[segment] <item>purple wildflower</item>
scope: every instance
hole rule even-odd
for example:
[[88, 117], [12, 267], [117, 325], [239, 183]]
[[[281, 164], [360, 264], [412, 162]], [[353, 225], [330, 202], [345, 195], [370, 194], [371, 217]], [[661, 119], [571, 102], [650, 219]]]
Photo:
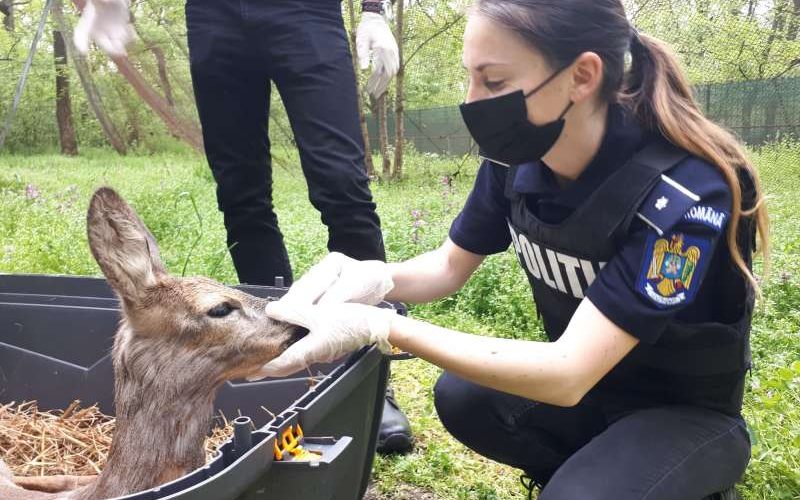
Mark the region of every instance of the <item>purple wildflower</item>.
[[25, 189], [25, 193], [26, 199], [30, 200], [34, 200], [40, 197], [40, 193], [38, 189], [35, 185], [31, 184], [27, 184]]

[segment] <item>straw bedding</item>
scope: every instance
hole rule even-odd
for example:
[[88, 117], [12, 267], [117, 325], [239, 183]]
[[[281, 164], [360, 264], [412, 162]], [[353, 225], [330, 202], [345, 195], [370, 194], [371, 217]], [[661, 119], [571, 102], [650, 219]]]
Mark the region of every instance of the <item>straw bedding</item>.
[[[66, 410], [50, 411], [40, 411], [34, 401], [20, 404], [12, 403], [0, 406], [0, 456], [16, 476], [35, 476], [68, 475], [86, 476], [98, 474], [103, 468], [113, 436], [115, 422], [114, 418], [101, 413], [97, 406], [81, 407], [80, 401], [74, 401]], [[205, 443], [206, 456], [209, 460], [218, 448], [232, 435], [232, 427], [223, 416], [220, 426], [213, 429]]]

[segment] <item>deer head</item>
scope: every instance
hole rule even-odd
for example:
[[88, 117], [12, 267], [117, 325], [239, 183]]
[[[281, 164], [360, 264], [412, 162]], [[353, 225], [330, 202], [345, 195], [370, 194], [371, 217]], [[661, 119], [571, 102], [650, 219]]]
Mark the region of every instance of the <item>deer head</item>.
[[114, 363], [125, 368], [124, 376], [148, 378], [152, 371], [169, 367], [179, 367], [184, 376], [196, 381], [202, 379], [218, 382], [247, 376], [278, 355], [308, 332], [295, 326], [270, 320], [263, 311], [268, 300], [254, 297], [206, 278], [181, 278], [167, 274], [153, 236], [130, 206], [111, 188], [101, 188], [92, 197], [87, 219], [88, 237], [91, 251], [110, 285], [120, 299], [123, 311], [123, 321], [115, 342]]
[[90, 248], [109, 284], [119, 297], [122, 308], [122, 320], [116, 335], [113, 351], [117, 429], [106, 468], [88, 498], [104, 498], [149, 488], [178, 477], [204, 463], [202, 441], [207, 431], [217, 388], [226, 380], [247, 377], [307, 333], [305, 329], [271, 320], [264, 313], [267, 300], [254, 297], [206, 278], [182, 278], [169, 275], [161, 260], [154, 238], [130, 206], [111, 188], [100, 188], [90, 202], [87, 221]]

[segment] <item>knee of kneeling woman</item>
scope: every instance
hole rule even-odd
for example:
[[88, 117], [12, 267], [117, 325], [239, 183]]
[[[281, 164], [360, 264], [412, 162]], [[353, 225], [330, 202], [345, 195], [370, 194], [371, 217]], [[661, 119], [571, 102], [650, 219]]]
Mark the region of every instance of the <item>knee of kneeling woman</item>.
[[437, 381], [434, 387], [434, 405], [440, 420], [446, 429], [452, 434], [457, 435], [463, 427], [463, 423], [468, 419], [467, 415], [468, 395], [467, 382], [447, 372], [443, 372]]
[[461, 442], [468, 445], [479, 421], [486, 415], [485, 400], [483, 396], [486, 390], [481, 386], [474, 384], [448, 372], [444, 372], [437, 381], [434, 388], [434, 404], [439, 418], [446, 430]]

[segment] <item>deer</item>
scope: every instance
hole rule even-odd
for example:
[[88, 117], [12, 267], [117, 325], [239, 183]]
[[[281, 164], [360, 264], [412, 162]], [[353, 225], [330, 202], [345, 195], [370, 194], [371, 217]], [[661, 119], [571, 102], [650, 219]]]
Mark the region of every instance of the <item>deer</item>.
[[114, 338], [112, 357], [114, 370], [116, 429], [105, 466], [99, 475], [89, 481], [74, 477], [30, 478], [19, 482], [32, 489], [24, 489], [15, 483], [6, 465], [0, 460], [0, 498], [7, 500], [95, 500], [113, 498], [147, 490], [181, 477], [205, 463], [203, 443], [212, 421], [215, 393], [225, 381], [248, 377], [308, 333], [306, 329], [272, 320], [264, 312], [268, 300], [255, 297], [207, 278], [197, 277], [184, 278], [170, 275], [161, 260], [155, 239], [133, 209], [112, 188], [102, 187], [92, 196], [87, 216], [87, 232], [91, 252], [121, 304], [121, 319]]

